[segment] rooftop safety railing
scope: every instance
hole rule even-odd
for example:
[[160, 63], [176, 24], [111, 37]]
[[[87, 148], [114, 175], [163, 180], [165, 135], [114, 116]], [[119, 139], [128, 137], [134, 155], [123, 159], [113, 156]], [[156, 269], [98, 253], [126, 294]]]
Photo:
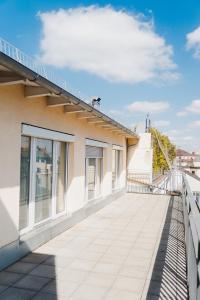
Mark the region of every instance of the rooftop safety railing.
[[58, 86], [66, 90], [67, 86], [67, 85], [66, 81], [62, 79], [53, 72], [46, 67], [39, 63], [38, 59], [29, 56], [5, 40], [0, 37], [0, 52], [4, 53], [5, 54], [11, 58], [25, 66], [38, 74], [52, 82]]
[[185, 236], [186, 251], [187, 259], [187, 277], [189, 292], [189, 299], [194, 300], [200, 299], [200, 214], [198, 198], [194, 194], [194, 192], [192, 192], [186, 177], [183, 173], [182, 195], [183, 201], [184, 214]]

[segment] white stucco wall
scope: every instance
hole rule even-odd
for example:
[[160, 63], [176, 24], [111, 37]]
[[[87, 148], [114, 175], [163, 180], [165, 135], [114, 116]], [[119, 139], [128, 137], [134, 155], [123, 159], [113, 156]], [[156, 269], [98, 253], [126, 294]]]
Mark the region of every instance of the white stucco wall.
[[24, 99], [24, 89], [22, 85], [16, 86], [4, 86], [0, 87], [0, 218], [1, 222], [0, 231], [0, 247], [8, 244], [19, 238], [18, 224], [19, 226], [19, 199], [20, 177], [20, 160], [21, 124], [25, 123], [67, 133], [73, 134], [77, 137], [75, 143], [70, 143], [69, 150], [69, 171], [67, 201], [67, 207], [68, 213], [72, 213], [82, 207], [86, 204], [85, 193], [85, 138], [95, 139], [109, 143], [109, 147], [104, 150], [103, 173], [102, 196], [106, 196], [112, 193], [112, 144], [120, 145], [124, 147], [120, 179], [121, 183], [121, 188], [125, 187], [126, 177], [126, 138], [113, 133], [107, 130], [88, 123], [86, 120], [78, 120], [74, 114], [65, 114], [62, 107], [53, 108], [47, 107], [45, 98]]
[[138, 135], [140, 136], [140, 138], [138, 143], [134, 146], [130, 146], [128, 149], [128, 172], [131, 173], [145, 174], [149, 174], [150, 182], [152, 181], [152, 177], [153, 157], [153, 152], [151, 140], [151, 134], [149, 133], [142, 133]]

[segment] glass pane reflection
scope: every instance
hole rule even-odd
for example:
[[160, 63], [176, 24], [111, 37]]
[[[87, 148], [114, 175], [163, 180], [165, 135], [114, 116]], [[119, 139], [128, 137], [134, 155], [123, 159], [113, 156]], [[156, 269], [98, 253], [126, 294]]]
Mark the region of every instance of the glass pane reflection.
[[48, 218], [51, 214], [51, 210], [52, 188], [52, 179], [53, 157], [53, 142], [49, 140], [41, 139], [36, 139], [36, 177], [35, 200], [35, 221], [36, 223], [43, 220]]
[[28, 219], [29, 211], [29, 191], [30, 171], [30, 137], [25, 136], [21, 136], [21, 156], [20, 177], [20, 200], [19, 221], [19, 228], [20, 230], [28, 226], [29, 217]]
[[57, 179], [56, 198], [56, 213], [59, 213], [64, 211], [65, 209], [65, 181], [66, 157], [66, 143], [60, 142], [59, 142], [57, 144], [58, 153], [57, 162]]
[[96, 159], [94, 158], [89, 158], [88, 161], [88, 170], [87, 174], [88, 178], [87, 177], [88, 187], [88, 198], [89, 200], [94, 198], [95, 196], [95, 182], [96, 166]]

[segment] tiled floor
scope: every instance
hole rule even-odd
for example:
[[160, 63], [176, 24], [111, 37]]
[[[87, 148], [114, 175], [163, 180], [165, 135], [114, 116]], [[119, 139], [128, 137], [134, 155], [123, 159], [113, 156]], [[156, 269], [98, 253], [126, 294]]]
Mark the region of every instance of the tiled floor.
[[127, 194], [89, 217], [69, 230], [61, 234], [21, 260], [0, 273], [0, 300], [22, 300], [27, 299], [64, 300], [134, 300], [145, 299], [148, 288], [160, 238], [164, 223], [169, 201], [169, 196], [156, 195]]

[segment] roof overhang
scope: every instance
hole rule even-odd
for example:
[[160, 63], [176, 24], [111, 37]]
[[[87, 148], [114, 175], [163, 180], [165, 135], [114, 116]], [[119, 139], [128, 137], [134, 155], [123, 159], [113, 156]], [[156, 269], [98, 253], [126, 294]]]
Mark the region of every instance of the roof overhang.
[[52, 108], [52, 109], [59, 106], [63, 107], [63, 112], [67, 114], [75, 114], [78, 119], [83, 119], [87, 120], [88, 124], [94, 125], [103, 129], [112, 131], [113, 134], [125, 136], [127, 138], [131, 138], [132, 142], [136, 143], [139, 138], [134, 132], [95, 108], [59, 86], [47, 79], [37, 73], [14, 59], [0, 51], [0, 85], [9, 85], [24, 84], [24, 94], [28, 101], [33, 100], [38, 97], [45, 97], [47, 106]]

